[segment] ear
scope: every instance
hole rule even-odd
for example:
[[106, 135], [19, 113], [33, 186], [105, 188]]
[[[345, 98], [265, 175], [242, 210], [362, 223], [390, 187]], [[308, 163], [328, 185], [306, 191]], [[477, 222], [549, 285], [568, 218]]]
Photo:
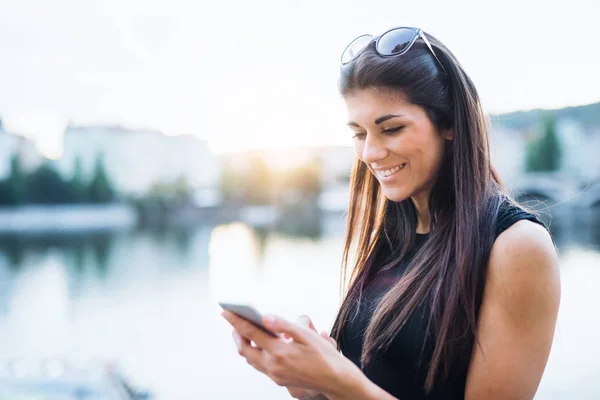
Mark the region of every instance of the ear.
[[454, 137], [454, 131], [453, 129], [449, 129], [445, 131], [443, 135], [446, 140], [452, 141]]

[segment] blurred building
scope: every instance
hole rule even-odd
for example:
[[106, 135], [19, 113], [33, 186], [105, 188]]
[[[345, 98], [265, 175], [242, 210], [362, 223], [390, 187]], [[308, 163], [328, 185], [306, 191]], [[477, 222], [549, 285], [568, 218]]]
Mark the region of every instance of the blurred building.
[[526, 138], [523, 132], [513, 130], [501, 127], [494, 127], [491, 132], [490, 137], [490, 150], [492, 163], [499, 173], [501, 178], [505, 185], [510, 186], [510, 182], [518, 178], [524, 173], [525, 167], [526, 145]]
[[40, 165], [44, 159], [37, 150], [34, 144], [28, 139], [22, 136], [5, 131], [0, 125], [0, 179], [7, 178], [11, 172], [11, 163], [13, 156], [18, 155], [22, 168], [26, 171], [32, 171]]
[[350, 179], [350, 175], [356, 155], [354, 147], [350, 146], [338, 146], [334, 147], [324, 147], [319, 149], [319, 155], [322, 167], [322, 181], [325, 186], [344, 185], [348, 183]]
[[572, 119], [561, 119], [557, 125], [557, 130], [562, 149], [561, 170], [565, 175], [574, 180], [580, 182], [590, 182], [600, 178], [600, 159], [599, 155], [600, 147], [600, 129], [595, 129], [587, 128], [579, 122]]
[[63, 156], [58, 162], [59, 169], [65, 177], [72, 177], [76, 168], [80, 168], [80, 173], [87, 178], [93, 173], [97, 163], [101, 160], [111, 181], [120, 193], [137, 195], [147, 193], [156, 183], [169, 184], [182, 179], [190, 189], [213, 187], [217, 186], [220, 173], [221, 163], [218, 157], [210, 151], [205, 141], [191, 135], [167, 136], [158, 131], [129, 129], [119, 126], [70, 126], [65, 130]]
[[[167, 136], [158, 131], [134, 129], [119, 126], [98, 125], [94, 126], [68, 126], [63, 137], [63, 155], [56, 164], [63, 177], [69, 179], [78, 170], [84, 179], [90, 179], [98, 162], [102, 163], [110, 180], [121, 194], [143, 195], [147, 193], [157, 184], [167, 187], [175, 182], [179, 185], [183, 182], [194, 194], [195, 201], [199, 204], [219, 204], [219, 189], [222, 166], [225, 162], [235, 170], [251, 169], [252, 156], [259, 153], [269, 167], [279, 171], [291, 170], [302, 164], [318, 161], [322, 190], [332, 198], [343, 198], [346, 192], [350, 173], [355, 157], [354, 148], [349, 146], [313, 147], [246, 152], [220, 157], [210, 151], [206, 142], [191, 135]], [[591, 182], [600, 178], [600, 157], [596, 154], [600, 146], [600, 128], [587, 126], [576, 120], [563, 118], [557, 121], [557, 130], [562, 150], [561, 176], [577, 182]], [[507, 187], [524, 176], [528, 132], [510, 129], [504, 126], [494, 126], [490, 135], [490, 143], [492, 160]], [[21, 136], [7, 132], [0, 127], [0, 179], [10, 174], [11, 160], [15, 154], [19, 154], [22, 165], [27, 172], [33, 170], [45, 160], [31, 141]]]

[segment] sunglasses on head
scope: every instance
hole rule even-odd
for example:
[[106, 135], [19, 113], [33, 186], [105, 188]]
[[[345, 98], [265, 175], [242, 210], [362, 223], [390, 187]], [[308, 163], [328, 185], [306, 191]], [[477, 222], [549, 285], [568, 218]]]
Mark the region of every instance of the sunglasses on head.
[[376, 41], [375, 47], [378, 54], [383, 57], [391, 57], [403, 55], [408, 51], [419, 37], [423, 40], [445, 73], [448, 74], [435, 53], [428, 39], [420, 28], [406, 27], [397, 27], [391, 29], [376, 37], [369, 34], [362, 35], [353, 40], [346, 48], [342, 54], [341, 61], [342, 66], [352, 62], [371, 42]]

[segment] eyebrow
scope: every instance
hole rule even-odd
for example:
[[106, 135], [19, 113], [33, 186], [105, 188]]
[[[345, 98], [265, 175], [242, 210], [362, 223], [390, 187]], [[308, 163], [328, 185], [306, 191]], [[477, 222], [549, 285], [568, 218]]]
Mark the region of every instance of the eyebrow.
[[[388, 114], [383, 116], [382, 116], [374, 120], [375, 124], [379, 125], [380, 124], [390, 119], [398, 117], [402, 117], [402, 115]], [[361, 127], [355, 122], [351, 121], [347, 123], [348, 126], [359, 127]]]

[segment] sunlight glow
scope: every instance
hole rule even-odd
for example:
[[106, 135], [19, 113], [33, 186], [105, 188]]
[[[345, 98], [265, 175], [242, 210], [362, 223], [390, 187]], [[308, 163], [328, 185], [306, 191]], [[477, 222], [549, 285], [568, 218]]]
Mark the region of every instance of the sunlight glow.
[[247, 302], [256, 296], [257, 283], [260, 252], [259, 243], [253, 231], [241, 222], [215, 227], [211, 233], [209, 245], [209, 287], [212, 297], [216, 300]]
[[67, 123], [66, 119], [60, 116], [60, 114], [52, 110], [36, 110], [29, 113], [20, 115], [16, 118], [8, 120], [6, 130], [10, 132], [17, 132], [33, 141], [38, 151], [44, 156], [51, 159], [59, 159], [62, 155], [62, 139]]
[[[600, 64], [600, 55], [583, 39], [597, 37], [598, 4], [583, 0], [573, 0], [567, 8], [555, 8], [541, 1], [524, 2], [509, 0], [491, 16], [482, 3], [471, 0], [407, 4], [380, 0], [368, 6], [337, 1], [320, 3], [318, 14], [310, 4], [261, 0], [257, 2], [213, 3], [209, 11], [201, 2], [150, 2], [139, 0], [99, 2], [83, 6], [76, 0], [56, 0], [50, 7], [41, 0], [31, 0], [37, 5], [25, 7], [17, 0], [9, 0], [0, 18], [0, 37], [21, 37], [22, 46], [5, 46], [1, 82], [0, 115], [5, 122], [29, 120], [21, 133], [33, 138], [46, 156], [57, 157], [60, 153], [60, 137], [53, 126], [43, 127], [28, 117], [39, 109], [54, 109], [77, 125], [95, 122], [110, 124], [120, 121], [151, 127], [170, 135], [193, 134], [208, 141], [211, 149], [218, 153], [233, 153], [247, 149], [350, 144], [344, 126], [343, 104], [337, 92], [340, 52], [351, 39], [364, 32], [376, 33], [399, 24], [418, 26], [442, 40], [458, 58], [479, 90], [485, 110], [494, 113], [534, 108], [556, 108], [600, 101], [600, 80], [594, 78]], [[554, 32], [557, 26], [577, 26], [577, 35], [555, 35], [550, 41], [546, 32]], [[482, 19], [468, 19], [462, 10], [482, 11]], [[505, 29], [505, 20], [520, 29]], [[310, 30], [304, 23], [311, 20]]]

